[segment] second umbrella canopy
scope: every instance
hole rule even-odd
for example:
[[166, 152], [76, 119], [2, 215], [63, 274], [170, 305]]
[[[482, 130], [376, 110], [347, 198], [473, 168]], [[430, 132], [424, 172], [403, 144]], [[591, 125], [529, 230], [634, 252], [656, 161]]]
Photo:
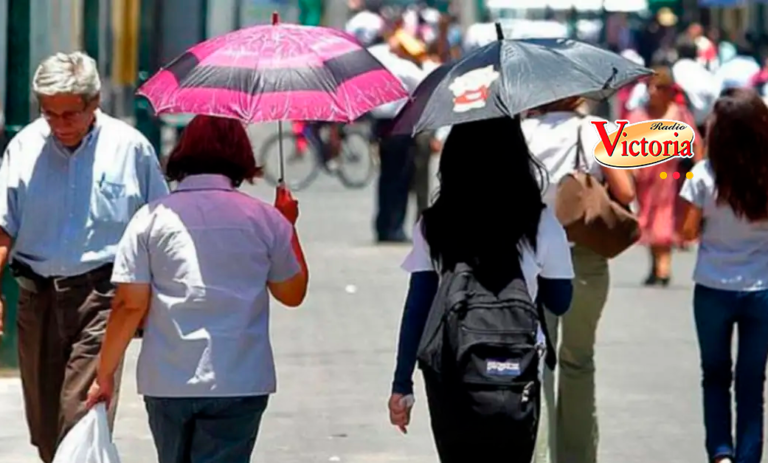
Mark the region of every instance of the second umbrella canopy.
[[392, 133], [411, 134], [472, 121], [514, 115], [568, 97], [581, 96], [592, 99], [602, 99], [613, 95], [618, 89], [643, 77], [653, 75], [652, 71], [614, 53], [583, 42], [567, 39], [540, 39], [506, 40], [502, 38], [454, 62], [446, 64], [435, 70], [421, 83], [397, 117]]

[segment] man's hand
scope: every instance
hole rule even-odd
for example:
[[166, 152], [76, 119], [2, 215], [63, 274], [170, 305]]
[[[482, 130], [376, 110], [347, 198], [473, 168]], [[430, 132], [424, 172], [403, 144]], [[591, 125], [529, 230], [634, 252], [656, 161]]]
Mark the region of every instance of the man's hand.
[[86, 408], [90, 409], [98, 403], [105, 402], [107, 408], [109, 407], [114, 395], [114, 378], [110, 376], [108, 377], [100, 377], [95, 380], [88, 391], [86, 402]]
[[403, 434], [407, 434], [407, 426], [409, 425], [410, 421], [411, 410], [413, 405], [412, 396], [405, 396], [402, 394], [395, 394], [397, 393], [391, 395], [388, 404], [391, 424], [399, 428], [399, 429]]
[[5, 308], [6, 304], [5, 297], [0, 295], [0, 339], [2, 339], [4, 332], [5, 312]]
[[299, 215], [298, 201], [293, 196], [285, 185], [279, 185], [276, 189], [276, 194], [274, 206], [278, 209], [291, 224], [295, 225]]

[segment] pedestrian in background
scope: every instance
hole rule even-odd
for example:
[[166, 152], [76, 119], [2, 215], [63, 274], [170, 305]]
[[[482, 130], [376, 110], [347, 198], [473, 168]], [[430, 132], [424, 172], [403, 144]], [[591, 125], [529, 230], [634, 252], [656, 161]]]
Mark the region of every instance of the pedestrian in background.
[[[679, 159], [675, 158], [662, 164], [657, 164], [633, 171], [636, 185], [639, 210], [638, 219], [642, 235], [641, 240], [649, 249], [651, 260], [649, 274], [643, 283], [648, 286], [668, 286], [671, 280], [672, 250], [674, 245], [681, 243], [675, 231], [679, 213], [678, 193], [680, 185], [672, 178], [661, 177], [662, 172], [674, 172], [681, 168]], [[648, 100], [644, 106], [631, 112], [626, 118], [631, 123], [660, 119], [680, 121], [692, 127], [695, 133], [693, 146], [694, 160], [698, 161], [703, 155], [701, 137], [696, 128], [695, 120], [687, 108], [683, 92], [676, 83], [669, 68], [660, 65], [653, 68], [656, 73], [648, 82]], [[688, 171], [683, 168], [682, 177]]]
[[[766, 364], [768, 357], [768, 108], [754, 90], [730, 89], [716, 102], [708, 131], [708, 159], [697, 164], [684, 184], [680, 195], [686, 202], [680, 233], [687, 239], [700, 239], [694, 274], [693, 308], [701, 358], [704, 419], [706, 434], [706, 450], [710, 461], [717, 463], [759, 463], [763, 454], [764, 387]], [[734, 443], [731, 388], [734, 383], [732, 349], [734, 329], [738, 330], [738, 344], [735, 371], [736, 434]]]
[[[9, 262], [20, 287], [18, 310], [18, 351], [26, 414], [32, 444], [36, 446], [42, 462], [49, 463], [53, 460], [58, 443], [85, 412], [86, 394], [96, 375], [96, 358], [100, 349], [114, 294], [114, 287], [110, 281], [117, 244], [134, 213], [145, 204], [169, 193], [152, 146], [137, 130], [99, 110], [101, 84], [95, 60], [82, 53], [58, 53], [44, 60], [34, 75], [33, 90], [40, 107], [41, 117], [27, 126], [9, 142], [0, 166], [0, 270]], [[114, 423], [122, 363], [119, 358], [114, 372], [115, 396], [109, 408], [110, 424]], [[4, 308], [0, 304], [0, 320]]]
[[[545, 406], [539, 429], [536, 462], [595, 463], [599, 438], [595, 386], [595, 348], [598, 325], [606, 304], [610, 283], [609, 265], [606, 259], [586, 247], [574, 245], [569, 249], [575, 275], [574, 293], [569, 311], [560, 319], [551, 312], [546, 313], [546, 323], [554, 347], [561, 340], [558, 352], [559, 365], [556, 371], [544, 370], [544, 388]], [[612, 196], [626, 206], [634, 200], [634, 189], [631, 178], [626, 171], [602, 167], [587, 152], [599, 142], [599, 136], [590, 122], [602, 120], [594, 116], [586, 117], [578, 111], [585, 100], [575, 97], [557, 101], [533, 111], [522, 125], [532, 155], [547, 171], [547, 186], [542, 193], [544, 203], [554, 211], [557, 195], [557, 186], [563, 178], [576, 170], [579, 163], [585, 171], [595, 178], [605, 182]], [[614, 125], [607, 121], [607, 133], [616, 130]]]
[[100, 357], [98, 376], [89, 394], [89, 405], [113, 399], [113, 377], [132, 336], [146, 317], [145, 332], [137, 367], [138, 391], [144, 398], [160, 463], [249, 463], [269, 396], [276, 391], [276, 376], [269, 332], [270, 294], [289, 307], [298, 307], [307, 293], [308, 270], [295, 227], [299, 206], [284, 187], [277, 187], [276, 208], [235, 189], [260, 175], [244, 125], [239, 121], [200, 115], [190, 122], [169, 159], [167, 169], [168, 180], [180, 182], [174, 193], [144, 207], [135, 215], [119, 245], [112, 280], [117, 286], [117, 294]]
[[[409, 240], [404, 230], [414, 171], [414, 138], [408, 135], [393, 135], [389, 133], [395, 117], [407, 100], [407, 99], [380, 106], [370, 112], [375, 120], [375, 133], [379, 141], [380, 175], [378, 180], [377, 209], [375, 222], [376, 238], [378, 243], [401, 243]], [[409, 92], [413, 92], [426, 75], [415, 57], [426, 54], [426, 47], [417, 39], [402, 30], [384, 32], [377, 44], [368, 49], [390, 72], [400, 80]]]

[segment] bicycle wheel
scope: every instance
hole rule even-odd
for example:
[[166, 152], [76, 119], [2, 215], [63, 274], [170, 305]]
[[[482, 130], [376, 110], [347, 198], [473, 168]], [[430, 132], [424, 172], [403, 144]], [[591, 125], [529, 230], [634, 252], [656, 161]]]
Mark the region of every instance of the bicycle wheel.
[[341, 151], [338, 159], [339, 163], [337, 171], [337, 175], [344, 186], [348, 188], [358, 189], [363, 188], [369, 184], [376, 173], [377, 165], [371, 151], [371, 146], [370, 137], [358, 131], [346, 131], [342, 142]]
[[[306, 148], [302, 151], [297, 150], [297, 136], [291, 133], [283, 133], [282, 141], [285, 163], [285, 184], [293, 191], [300, 191], [310, 185], [317, 177], [323, 168], [314, 146], [308, 143]], [[276, 134], [266, 140], [260, 154], [259, 162], [264, 171], [264, 179], [273, 186], [277, 185], [280, 174], [280, 161], [279, 157], [280, 141], [280, 135]]]

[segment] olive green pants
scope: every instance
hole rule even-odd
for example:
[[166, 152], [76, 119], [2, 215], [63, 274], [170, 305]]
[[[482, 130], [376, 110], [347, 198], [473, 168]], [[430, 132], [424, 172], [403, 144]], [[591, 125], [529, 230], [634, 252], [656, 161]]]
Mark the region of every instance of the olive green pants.
[[575, 275], [573, 300], [569, 311], [561, 319], [547, 312], [547, 326], [553, 345], [559, 345], [557, 369], [554, 373], [546, 367], [544, 373], [544, 390], [535, 461], [537, 463], [593, 463], [597, 462], [598, 430], [595, 391], [595, 365], [594, 358], [597, 328], [607, 298], [609, 286], [609, 271], [606, 259], [582, 247], [573, 247], [572, 254]]

